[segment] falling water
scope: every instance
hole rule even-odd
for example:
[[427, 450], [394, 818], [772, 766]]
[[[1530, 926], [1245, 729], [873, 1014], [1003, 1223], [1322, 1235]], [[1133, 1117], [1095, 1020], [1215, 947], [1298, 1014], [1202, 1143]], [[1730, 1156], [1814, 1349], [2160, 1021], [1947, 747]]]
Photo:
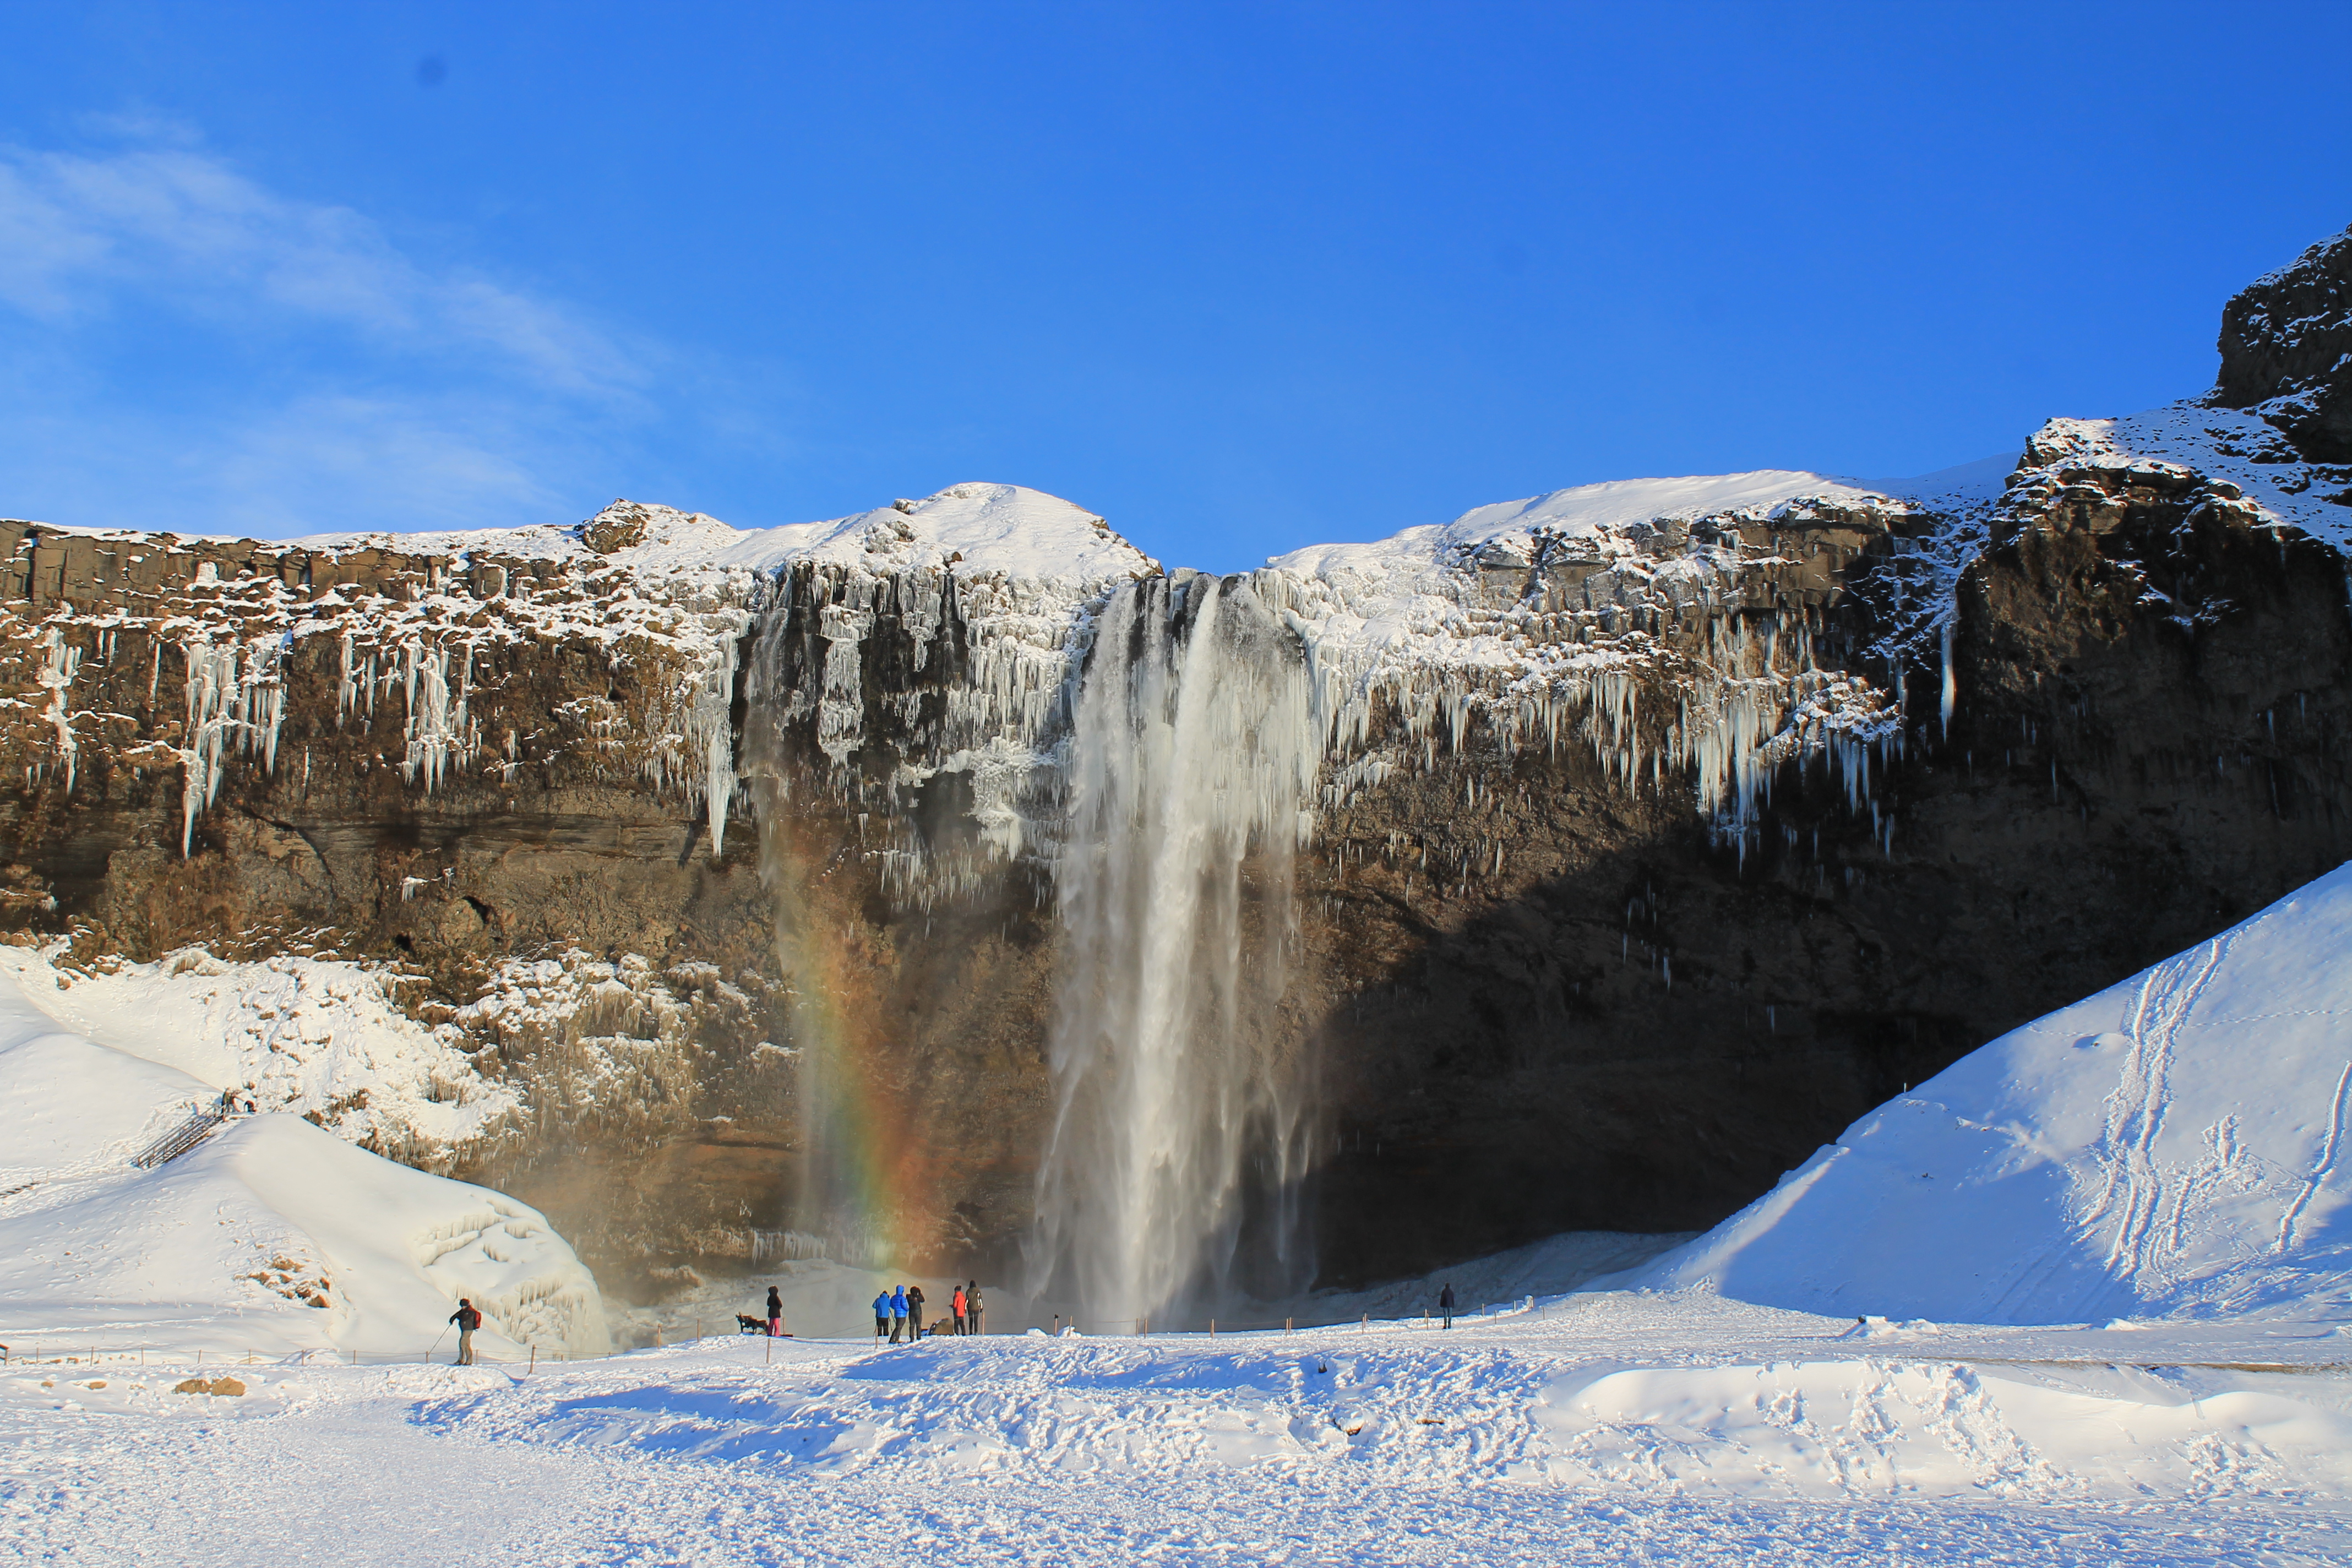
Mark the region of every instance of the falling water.
[[1309, 1143], [1297, 1032], [1279, 1027], [1286, 952], [1294, 938], [1290, 868], [1319, 751], [1302, 651], [1242, 580], [1183, 574], [1124, 588], [1105, 608], [1074, 717], [1058, 900], [1064, 936], [1048, 1058], [1057, 1112], [1041, 1169], [1029, 1260], [1034, 1294], [1078, 1302], [1088, 1315], [1114, 1321], [1213, 1302], [1235, 1289], [1303, 1286], [1307, 1260], [1297, 1201]]

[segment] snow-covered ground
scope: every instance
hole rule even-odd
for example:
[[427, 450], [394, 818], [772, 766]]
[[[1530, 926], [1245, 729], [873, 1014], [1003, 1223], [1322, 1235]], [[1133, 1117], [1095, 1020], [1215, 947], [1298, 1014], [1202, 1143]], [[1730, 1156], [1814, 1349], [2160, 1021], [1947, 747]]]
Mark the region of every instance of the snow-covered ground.
[[[0, 1375], [0, 1543], [25, 1561], [203, 1563], [2330, 1563], [2352, 1554], [2352, 1389], [2340, 1375], [2158, 1364], [2192, 1347], [2137, 1333], [2014, 1329], [1855, 1338], [1837, 1321], [1739, 1305], [1712, 1295], [1606, 1292], [1461, 1324], [1144, 1339], [1003, 1336], [898, 1348], [738, 1337], [563, 1365], [481, 1367], [279, 1364], [234, 1368], [242, 1395], [172, 1393], [194, 1365], [40, 1364]], [[2302, 1363], [2336, 1353], [2328, 1341], [2206, 1331], [2194, 1349]]]

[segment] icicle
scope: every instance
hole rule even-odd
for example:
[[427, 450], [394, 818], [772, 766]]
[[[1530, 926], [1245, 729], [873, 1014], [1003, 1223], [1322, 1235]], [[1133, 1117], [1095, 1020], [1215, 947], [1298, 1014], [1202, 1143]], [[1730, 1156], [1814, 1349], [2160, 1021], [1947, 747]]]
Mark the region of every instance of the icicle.
[[62, 628], [53, 625], [47, 629], [43, 641], [46, 651], [43, 668], [36, 678], [36, 684], [49, 690], [50, 698], [46, 717], [56, 732], [58, 753], [65, 764], [67, 793], [71, 794], [75, 785], [78, 757], [78, 739], [73, 730], [68, 700], [70, 687], [80, 665], [83, 650], [67, 642]]
[[1940, 716], [1943, 736], [1948, 740], [1949, 723], [1956, 707], [1957, 686], [1953, 655], [1955, 619], [1947, 619], [1941, 628], [1940, 642], [1942, 672], [1940, 704]]

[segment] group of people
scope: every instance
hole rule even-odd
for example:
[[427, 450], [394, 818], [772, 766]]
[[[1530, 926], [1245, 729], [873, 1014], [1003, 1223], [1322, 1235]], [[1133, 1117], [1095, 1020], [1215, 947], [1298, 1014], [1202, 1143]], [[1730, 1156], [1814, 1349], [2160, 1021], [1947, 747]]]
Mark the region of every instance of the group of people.
[[923, 1311], [927, 1298], [919, 1285], [902, 1285], [882, 1291], [873, 1301], [877, 1338], [887, 1334], [890, 1343], [909, 1342], [926, 1333], [960, 1335], [982, 1333], [983, 1300], [975, 1279], [965, 1286], [955, 1287], [950, 1302], [950, 1317], [924, 1329]]

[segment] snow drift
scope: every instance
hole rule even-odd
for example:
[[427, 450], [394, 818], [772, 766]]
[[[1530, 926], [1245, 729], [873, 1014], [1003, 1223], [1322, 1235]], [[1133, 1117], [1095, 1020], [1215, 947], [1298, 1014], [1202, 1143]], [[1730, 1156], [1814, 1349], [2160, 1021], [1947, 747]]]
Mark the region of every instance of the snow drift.
[[2352, 863], [2202, 944], [1989, 1044], [1908, 1095], [1876, 1110], [1749, 1207], [1636, 1279], [1654, 1288], [1709, 1286], [1738, 1300], [1805, 1310], [2000, 1323], [2090, 1321], [2111, 1316], [2196, 1318], [2243, 1314], [2352, 1319], [2352, 1160], [2347, 1160], [2347, 1116], [2352, 1114]]
[[462, 1294], [486, 1313], [485, 1353], [602, 1353], [608, 1346], [600, 1295], [592, 1277], [539, 1213], [495, 1191], [417, 1172], [350, 1145], [298, 1116], [280, 1114], [233, 1119], [179, 1157], [147, 1170], [133, 1159], [218, 1100], [218, 1089], [180, 1069], [63, 1030], [9, 974], [0, 974], [0, 1099], [11, 1131], [0, 1164], [0, 1296], [16, 1347], [56, 1334], [177, 1350], [293, 1351], [325, 1348], [374, 1354], [414, 1354], [430, 1343]]

